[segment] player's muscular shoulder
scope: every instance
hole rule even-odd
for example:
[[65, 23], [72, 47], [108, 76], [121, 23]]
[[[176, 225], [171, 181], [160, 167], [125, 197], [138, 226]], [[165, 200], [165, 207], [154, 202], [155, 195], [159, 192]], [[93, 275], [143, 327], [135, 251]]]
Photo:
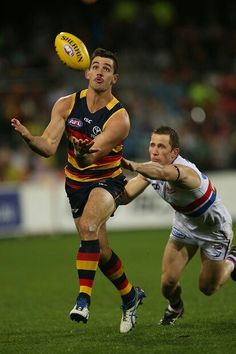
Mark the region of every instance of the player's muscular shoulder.
[[113, 114], [108, 121], [105, 127], [105, 129], [109, 130], [114, 133], [112, 134], [119, 135], [120, 135], [121, 138], [125, 138], [128, 135], [130, 127], [130, 121], [129, 116], [126, 110], [125, 109], [121, 109]]
[[130, 123], [130, 120], [128, 112], [127, 113], [126, 109], [122, 108], [121, 110], [116, 113], [119, 115], [122, 120], [123, 118], [124, 123], [126, 123], [129, 127]]
[[181, 182], [188, 188], [191, 189], [197, 188], [200, 186], [201, 182], [200, 178], [196, 171], [191, 168], [192, 167], [178, 165], [180, 168], [180, 176], [182, 172]]
[[69, 115], [73, 107], [75, 100], [75, 94], [69, 94], [71, 95], [64, 96], [58, 99], [55, 104], [53, 108], [53, 113], [59, 115], [65, 120]]

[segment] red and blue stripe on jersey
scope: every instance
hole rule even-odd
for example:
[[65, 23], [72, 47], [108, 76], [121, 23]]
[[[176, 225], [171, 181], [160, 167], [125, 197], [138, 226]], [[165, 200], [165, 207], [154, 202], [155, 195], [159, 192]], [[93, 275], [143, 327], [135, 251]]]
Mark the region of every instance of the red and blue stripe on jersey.
[[210, 180], [208, 180], [208, 186], [206, 192], [199, 198], [195, 200], [189, 204], [185, 206], [178, 206], [171, 203], [171, 205], [176, 211], [186, 215], [186, 216], [193, 217], [197, 217], [205, 213], [208, 209], [214, 202], [216, 198], [216, 190], [212, 184]]

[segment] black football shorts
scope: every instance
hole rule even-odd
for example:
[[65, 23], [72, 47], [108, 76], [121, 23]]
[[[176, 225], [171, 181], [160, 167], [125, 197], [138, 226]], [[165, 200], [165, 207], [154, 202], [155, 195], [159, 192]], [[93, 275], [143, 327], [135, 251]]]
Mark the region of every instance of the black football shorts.
[[70, 204], [73, 217], [74, 218], [81, 216], [86, 203], [90, 194], [91, 190], [97, 187], [103, 188], [107, 190], [113, 197], [115, 201], [116, 209], [120, 204], [126, 183], [127, 183], [126, 177], [122, 174], [114, 178], [109, 178], [97, 181], [91, 182], [85, 182], [81, 184], [78, 188], [71, 188], [66, 182], [65, 187], [66, 193]]

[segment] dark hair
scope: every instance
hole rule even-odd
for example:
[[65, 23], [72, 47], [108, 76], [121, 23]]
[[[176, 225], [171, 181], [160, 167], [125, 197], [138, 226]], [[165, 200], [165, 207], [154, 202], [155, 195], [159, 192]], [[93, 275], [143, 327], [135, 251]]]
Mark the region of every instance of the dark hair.
[[169, 141], [172, 148], [172, 149], [177, 148], [181, 147], [180, 146], [178, 133], [175, 130], [168, 126], [161, 126], [158, 128], [154, 129], [152, 133], [154, 134], [165, 135], [169, 135]]
[[102, 48], [98, 48], [96, 49], [95, 49], [91, 56], [91, 64], [93, 60], [93, 59], [98, 56], [105, 58], [109, 58], [113, 60], [114, 73], [115, 75], [118, 71], [118, 60], [116, 54], [108, 50]]

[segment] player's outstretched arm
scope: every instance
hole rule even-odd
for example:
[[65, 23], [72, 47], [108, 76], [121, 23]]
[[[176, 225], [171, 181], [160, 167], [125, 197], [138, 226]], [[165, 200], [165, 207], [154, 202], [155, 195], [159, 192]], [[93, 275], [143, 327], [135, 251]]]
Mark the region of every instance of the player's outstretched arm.
[[150, 161], [143, 163], [138, 163], [124, 159], [123, 158], [122, 165], [131, 171], [135, 171], [147, 178], [155, 180], [160, 180], [167, 181], [172, 184], [178, 184], [178, 186], [182, 186], [184, 188], [191, 189], [198, 188], [200, 184], [200, 179], [197, 173], [193, 169], [183, 165], [177, 164], [170, 164], [164, 166], [158, 163]]
[[31, 140], [32, 136], [28, 129], [22, 124], [21, 123], [17, 118], [12, 118], [11, 121], [11, 125], [15, 130], [16, 131], [21, 135], [23, 139], [27, 142]]
[[[42, 156], [47, 157], [49, 157], [48, 156], [44, 150], [46, 147], [46, 143], [42, 137], [34, 136], [31, 133], [27, 128], [27, 127], [22, 124], [19, 119], [15, 118], [12, 118], [11, 121], [11, 125], [15, 130], [24, 140], [32, 150]], [[41, 146], [43, 143], [43, 149]]]
[[27, 127], [22, 124], [20, 120], [16, 118], [12, 118], [11, 123], [12, 126], [15, 130], [24, 140], [33, 151], [40, 155], [44, 157], [49, 157], [55, 154], [65, 128], [65, 123], [66, 115], [68, 112], [68, 107], [70, 106], [71, 98], [68, 96], [60, 99], [56, 102], [52, 110], [51, 119], [48, 125], [41, 136], [36, 136], [31, 133]]

